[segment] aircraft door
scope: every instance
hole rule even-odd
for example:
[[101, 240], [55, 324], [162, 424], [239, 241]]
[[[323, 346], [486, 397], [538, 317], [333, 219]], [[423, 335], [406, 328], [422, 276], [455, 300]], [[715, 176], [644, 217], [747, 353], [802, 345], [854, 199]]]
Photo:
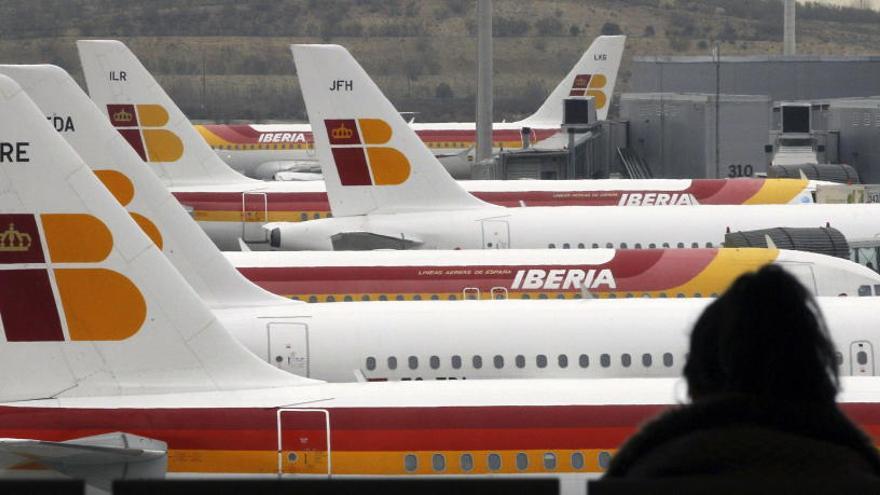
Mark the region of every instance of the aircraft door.
[[851, 372], [853, 376], [874, 376], [874, 360], [873, 349], [871, 343], [866, 341], [858, 341], [851, 344], [851, 352], [850, 356], [851, 368]]
[[483, 241], [482, 246], [483, 249], [506, 249], [510, 248], [510, 240], [509, 225], [506, 220], [498, 219], [481, 220], [482, 228], [482, 237]]
[[268, 323], [269, 362], [284, 370], [302, 376], [308, 377], [310, 372], [309, 365], [308, 336], [308, 325], [304, 323]]
[[779, 265], [798, 280], [809, 292], [815, 296], [819, 295], [818, 289], [812, 265], [808, 263], [786, 262], [780, 262]]
[[329, 476], [331, 472], [330, 423], [329, 411], [318, 409], [278, 409], [277, 414], [278, 442], [278, 473], [282, 475], [289, 474], [301, 474]]
[[258, 192], [244, 192], [242, 195], [242, 238], [245, 242], [252, 243], [264, 243], [268, 242], [268, 232], [261, 227], [268, 222], [268, 199], [266, 193]]

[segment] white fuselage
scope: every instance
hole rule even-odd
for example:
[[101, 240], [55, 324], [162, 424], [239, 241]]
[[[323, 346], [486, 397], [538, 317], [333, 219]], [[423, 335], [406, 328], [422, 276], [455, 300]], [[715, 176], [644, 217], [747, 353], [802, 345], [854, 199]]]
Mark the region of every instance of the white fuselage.
[[851, 205], [813, 205], [789, 205], [683, 206], [675, 208], [571, 207], [504, 208], [490, 207], [467, 210], [367, 215], [324, 219], [299, 223], [271, 224], [267, 227], [278, 228], [273, 247], [289, 250], [330, 250], [334, 248], [331, 238], [337, 234], [366, 233], [409, 241], [408, 248], [425, 249], [604, 248], [718, 247], [724, 244], [725, 233], [780, 227], [831, 227], [840, 230], [850, 243], [876, 242], [880, 236], [880, 205], [869, 204]]
[[[312, 378], [336, 382], [364, 380], [441, 380], [531, 378], [622, 378], [679, 376], [688, 347], [690, 329], [711, 299], [628, 299], [624, 300], [364, 303], [295, 305], [260, 308], [234, 308], [214, 311], [224, 326], [251, 351], [284, 370]], [[842, 375], [873, 375], [880, 322], [877, 298], [821, 298], [821, 307], [840, 355]], [[866, 352], [867, 361], [862, 365], [855, 355], [860, 351]]]

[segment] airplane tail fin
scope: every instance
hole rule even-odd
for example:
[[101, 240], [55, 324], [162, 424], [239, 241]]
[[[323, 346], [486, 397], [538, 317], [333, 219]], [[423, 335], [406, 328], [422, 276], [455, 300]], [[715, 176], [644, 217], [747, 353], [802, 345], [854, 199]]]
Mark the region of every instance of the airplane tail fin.
[[264, 363], [233, 339], [157, 248], [58, 133], [48, 124], [45, 116], [13, 80], [0, 75], [0, 281], [0, 402], [53, 398], [248, 389], [258, 387], [287, 386], [304, 381]]
[[212, 151], [187, 118], [133, 53], [122, 42], [110, 40], [79, 40], [77, 45], [89, 93], [92, 99], [109, 118], [111, 123], [145, 162], [151, 163], [166, 185], [173, 186], [203, 184], [239, 183], [251, 181], [228, 166]]
[[56, 129], [92, 169], [169, 259], [208, 306], [216, 308], [278, 304], [280, 300], [289, 301], [266, 291], [247, 280], [229, 263], [208, 237], [118, 133], [68, 73], [59, 67], [48, 65], [0, 65], [0, 73], [9, 76], [19, 84], [53, 124]]
[[466, 192], [448, 173], [405, 121], [363, 69], [345, 48], [337, 45], [293, 45], [292, 50], [312, 129], [316, 148], [325, 179], [332, 212], [335, 217], [383, 212], [388, 213], [483, 207], [489, 206]]
[[626, 36], [598, 36], [568, 74], [556, 87], [536, 112], [521, 122], [525, 125], [544, 125], [559, 126], [562, 121], [563, 100], [571, 96], [592, 96], [596, 102], [597, 116], [599, 120], [606, 120], [614, 91], [619, 68], [621, 64]]

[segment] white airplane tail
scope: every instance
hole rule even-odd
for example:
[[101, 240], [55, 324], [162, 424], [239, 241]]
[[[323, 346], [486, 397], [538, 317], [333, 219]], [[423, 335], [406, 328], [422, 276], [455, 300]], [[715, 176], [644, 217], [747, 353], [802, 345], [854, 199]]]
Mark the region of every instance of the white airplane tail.
[[145, 162], [150, 162], [167, 186], [236, 183], [252, 181], [232, 169], [217, 156], [193, 127], [187, 118], [133, 53], [122, 42], [102, 40], [80, 40], [77, 45], [90, 96], [100, 109], [107, 114], [112, 124]]
[[0, 285], [0, 402], [53, 398], [227, 390], [291, 385], [301, 380], [268, 365], [240, 345], [222, 327], [192, 289], [46, 119], [44, 115], [13, 80], [0, 75]]
[[0, 72], [14, 79], [28, 94], [58, 131], [93, 170], [136, 221], [163, 251], [172, 263], [208, 306], [215, 308], [277, 304], [287, 300], [263, 290], [243, 277], [225, 258], [207, 236], [111, 125], [69, 74], [59, 67], [48, 65], [0, 65]]
[[293, 45], [292, 49], [305, 102], [308, 113], [333, 215], [337, 217], [377, 213], [461, 209], [490, 206], [467, 193], [448, 173], [412, 130], [363, 69], [345, 48], [336, 45]]
[[536, 112], [521, 122], [525, 126], [532, 125], [557, 126], [561, 124], [563, 116], [563, 99], [573, 96], [590, 96], [595, 99], [598, 120], [606, 120], [614, 91], [625, 44], [626, 36], [598, 36], [568, 74], [551, 93]]

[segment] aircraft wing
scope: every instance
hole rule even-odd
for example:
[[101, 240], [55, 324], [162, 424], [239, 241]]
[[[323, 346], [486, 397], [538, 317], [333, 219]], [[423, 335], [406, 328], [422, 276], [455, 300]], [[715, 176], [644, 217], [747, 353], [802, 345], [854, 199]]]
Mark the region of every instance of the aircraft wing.
[[[30, 439], [0, 438], [0, 452], [20, 456], [30, 460], [52, 465], [57, 463], [72, 464], [112, 464], [145, 461], [159, 459], [167, 454], [167, 448], [163, 445], [149, 445], [150, 449], [136, 441], [134, 446], [111, 445], [120, 437], [114, 437], [100, 436], [62, 442], [56, 442]], [[127, 436], [129, 441], [135, 438], [130, 435], [117, 434]], [[148, 444], [156, 441], [147, 441]]]

